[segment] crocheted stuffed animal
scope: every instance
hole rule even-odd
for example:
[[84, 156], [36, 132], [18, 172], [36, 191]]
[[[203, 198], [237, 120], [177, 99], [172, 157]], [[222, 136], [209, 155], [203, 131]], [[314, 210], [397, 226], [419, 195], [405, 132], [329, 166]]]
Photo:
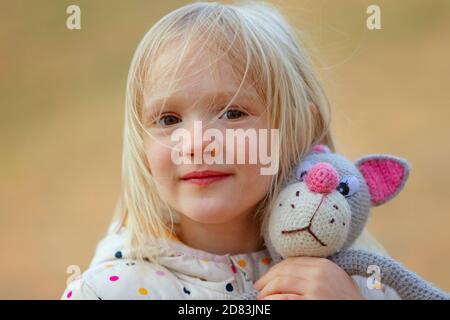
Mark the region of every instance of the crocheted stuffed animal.
[[[361, 249], [349, 249], [365, 227], [371, 206], [379, 206], [396, 196], [402, 189], [409, 175], [409, 165], [405, 160], [390, 155], [374, 154], [363, 157], [354, 163], [343, 156], [332, 152], [325, 145], [316, 145], [297, 167], [288, 184], [280, 193], [270, 214], [263, 224], [265, 243], [275, 264], [285, 258], [295, 256], [305, 256], [326, 257], [338, 265], [350, 275], [368, 276], [369, 266], [376, 265], [381, 272], [381, 283], [394, 288], [402, 299], [450, 299], [450, 295], [438, 289], [407, 269], [394, 259]], [[256, 291], [242, 295], [239, 299], [256, 299]]]

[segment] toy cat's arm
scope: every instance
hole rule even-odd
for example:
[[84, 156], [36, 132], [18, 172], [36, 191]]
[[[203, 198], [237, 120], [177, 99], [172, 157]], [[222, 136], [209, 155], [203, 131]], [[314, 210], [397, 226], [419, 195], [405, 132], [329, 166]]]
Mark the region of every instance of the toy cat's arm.
[[[409, 300], [450, 300], [450, 294], [444, 292], [435, 287], [411, 271], [406, 268], [394, 259], [367, 251], [361, 250], [350, 249], [335, 254], [327, 258], [339, 266], [351, 276], [357, 275], [367, 277], [368, 273], [368, 269], [370, 265], [378, 266], [380, 270], [380, 282], [394, 289], [402, 299]], [[244, 300], [256, 300], [257, 291], [251, 291], [240, 295], [235, 299]]]
[[231, 300], [256, 300], [256, 297], [258, 292], [255, 290], [249, 292], [245, 292], [237, 296], [233, 299]]
[[450, 294], [444, 292], [435, 287], [393, 259], [388, 257], [379, 255], [368, 251], [360, 250], [350, 249], [334, 254], [328, 258], [339, 266], [351, 276], [358, 275], [367, 277], [368, 273], [368, 269], [370, 265], [375, 265], [379, 267], [381, 272], [381, 283], [392, 287], [399, 295], [402, 299], [411, 300], [450, 300]]
[[[351, 276], [357, 275], [367, 277], [368, 273], [368, 269], [370, 265], [378, 266], [380, 270], [380, 282], [394, 289], [402, 299], [409, 300], [450, 300], [450, 294], [444, 292], [435, 287], [411, 271], [406, 268], [397, 261], [391, 258], [373, 253], [368, 251], [362, 250], [349, 249], [335, 254], [327, 258], [339, 266]], [[244, 293], [235, 298], [239, 300], [256, 300], [257, 291], [253, 291]]]

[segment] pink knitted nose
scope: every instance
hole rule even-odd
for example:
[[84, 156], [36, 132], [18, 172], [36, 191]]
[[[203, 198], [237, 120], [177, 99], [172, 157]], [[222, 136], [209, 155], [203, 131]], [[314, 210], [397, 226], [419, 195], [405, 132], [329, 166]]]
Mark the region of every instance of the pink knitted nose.
[[337, 172], [333, 166], [328, 163], [322, 162], [318, 163], [311, 167], [305, 178], [305, 181], [310, 191], [318, 193], [329, 193], [335, 189], [338, 185], [339, 181], [339, 177]]

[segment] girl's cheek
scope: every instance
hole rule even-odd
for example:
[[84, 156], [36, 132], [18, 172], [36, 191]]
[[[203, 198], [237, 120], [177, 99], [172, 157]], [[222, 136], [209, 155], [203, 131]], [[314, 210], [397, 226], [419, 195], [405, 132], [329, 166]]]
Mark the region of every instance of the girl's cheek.
[[172, 163], [171, 156], [171, 146], [161, 141], [157, 142], [146, 143], [145, 148], [146, 157], [149, 164], [152, 174], [156, 179], [160, 176], [168, 175], [172, 173], [174, 164]]
[[257, 165], [250, 165], [239, 165], [235, 166], [235, 170], [238, 174], [237, 175], [240, 180], [239, 185], [245, 185], [247, 189], [245, 190], [252, 190], [248, 192], [254, 192], [262, 195], [269, 191], [270, 186], [272, 181], [272, 176], [268, 175], [261, 175], [261, 166]]
[[[249, 168], [247, 165], [238, 169], [237, 170], [237, 180], [232, 192], [234, 192], [233, 198], [245, 208], [249, 208], [254, 206], [266, 196], [270, 189], [271, 183], [271, 177], [266, 175], [260, 175], [259, 169], [253, 168]], [[239, 191], [240, 190], [245, 190], [245, 192]]]

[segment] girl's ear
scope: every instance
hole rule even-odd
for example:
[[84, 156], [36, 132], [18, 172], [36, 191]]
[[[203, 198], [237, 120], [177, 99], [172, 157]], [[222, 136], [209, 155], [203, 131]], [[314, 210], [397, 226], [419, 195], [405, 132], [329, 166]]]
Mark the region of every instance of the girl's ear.
[[354, 163], [363, 176], [369, 189], [372, 205], [377, 206], [383, 204], [396, 196], [401, 191], [409, 176], [410, 166], [406, 160], [391, 155], [375, 154], [362, 157]]

